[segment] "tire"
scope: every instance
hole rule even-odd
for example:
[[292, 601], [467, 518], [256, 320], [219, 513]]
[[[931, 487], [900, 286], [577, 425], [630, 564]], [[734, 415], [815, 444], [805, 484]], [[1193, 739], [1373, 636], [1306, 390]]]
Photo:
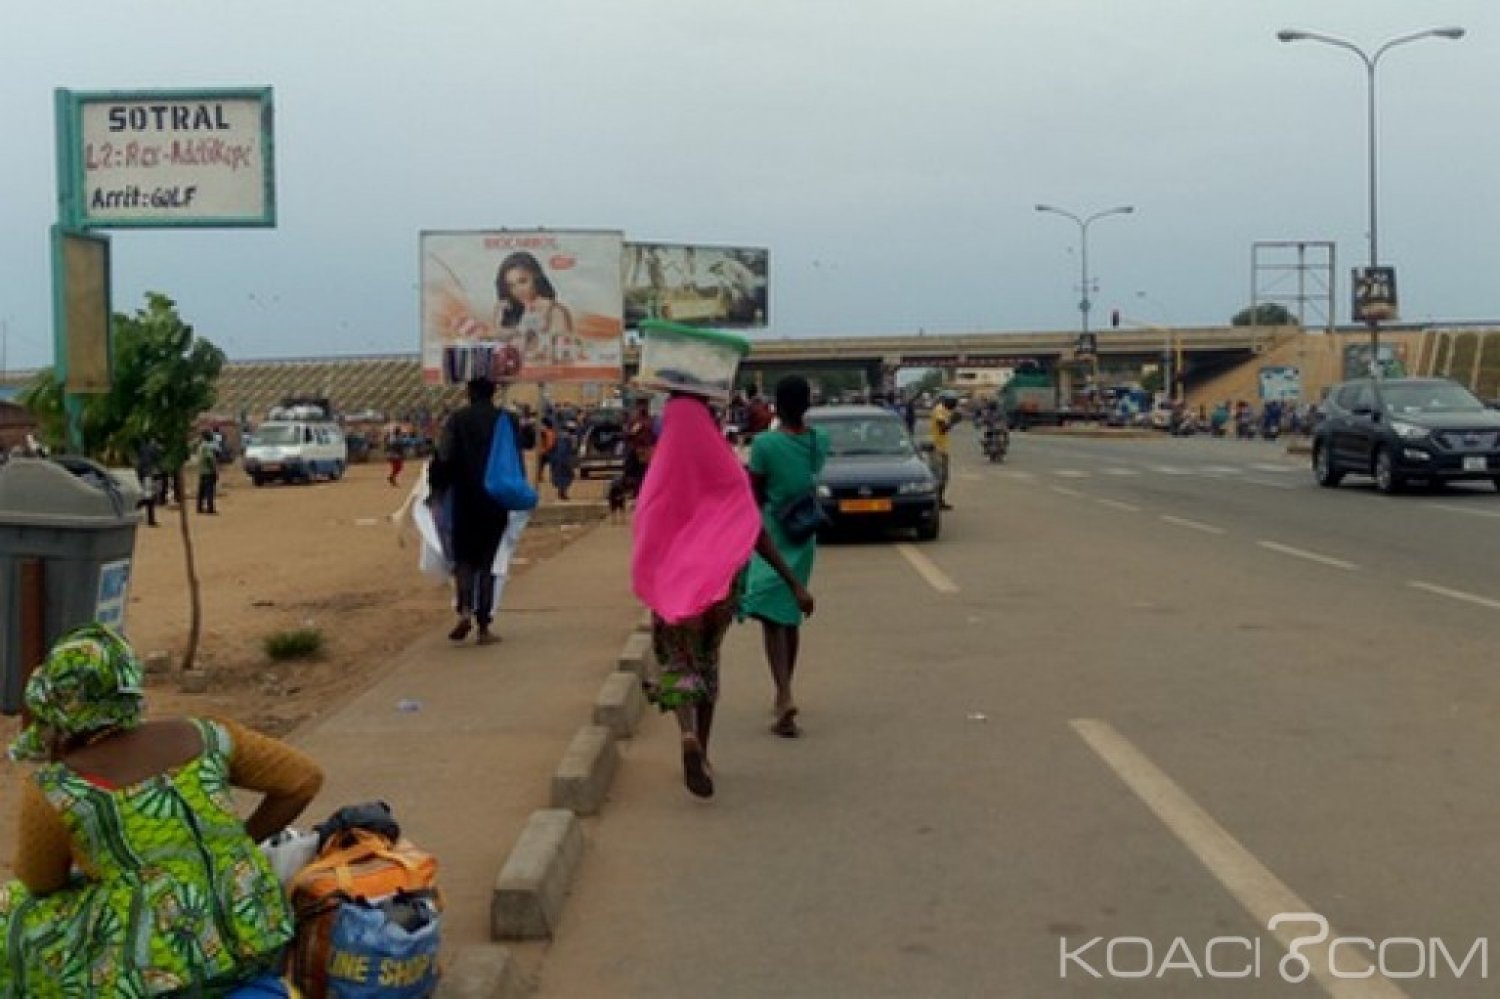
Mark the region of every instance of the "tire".
[[341, 462], [336, 462], [330, 475], [331, 481], [339, 481], [345, 475], [345, 465]]
[[917, 527], [916, 530], [916, 536], [917, 540], [925, 542], [937, 540], [940, 534], [941, 524], [941, 514], [935, 514], [931, 522]]
[[1327, 488], [1336, 488], [1342, 480], [1344, 473], [1333, 468], [1332, 459], [1327, 446], [1315, 446], [1313, 458], [1313, 469], [1315, 479], [1320, 486]]
[[252, 482], [255, 487], [263, 487], [266, 483], [266, 477], [257, 473], [250, 476]]
[[1381, 447], [1376, 453], [1373, 471], [1377, 489], [1383, 494], [1392, 495], [1402, 492], [1405, 486], [1405, 478], [1395, 471], [1392, 453], [1389, 448]]

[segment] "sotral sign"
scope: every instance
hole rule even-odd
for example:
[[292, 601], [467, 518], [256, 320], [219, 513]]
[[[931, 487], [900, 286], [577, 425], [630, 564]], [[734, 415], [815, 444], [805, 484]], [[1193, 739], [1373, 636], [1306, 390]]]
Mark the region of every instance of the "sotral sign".
[[111, 106], [108, 113], [108, 127], [110, 132], [180, 131], [204, 131], [229, 130], [231, 126], [225, 118], [223, 104], [179, 104], [136, 104]]

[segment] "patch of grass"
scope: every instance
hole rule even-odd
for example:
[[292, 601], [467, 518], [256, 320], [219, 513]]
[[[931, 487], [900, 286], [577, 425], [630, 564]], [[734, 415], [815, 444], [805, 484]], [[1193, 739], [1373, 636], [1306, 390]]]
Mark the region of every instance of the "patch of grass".
[[298, 628], [268, 635], [263, 641], [263, 648], [270, 659], [278, 662], [297, 659], [319, 658], [324, 650], [324, 636], [320, 629], [312, 628]]

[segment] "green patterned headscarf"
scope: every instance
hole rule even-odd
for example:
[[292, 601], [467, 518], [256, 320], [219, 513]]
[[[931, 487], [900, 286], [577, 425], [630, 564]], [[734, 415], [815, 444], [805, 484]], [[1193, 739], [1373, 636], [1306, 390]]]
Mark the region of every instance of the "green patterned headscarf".
[[143, 683], [141, 667], [131, 647], [119, 634], [100, 623], [90, 623], [69, 631], [59, 638], [42, 664], [35, 670], [25, 688], [25, 702], [33, 721], [11, 745], [8, 753], [13, 760], [46, 760], [48, 734], [71, 736], [108, 727], [133, 728], [140, 723], [143, 706]]

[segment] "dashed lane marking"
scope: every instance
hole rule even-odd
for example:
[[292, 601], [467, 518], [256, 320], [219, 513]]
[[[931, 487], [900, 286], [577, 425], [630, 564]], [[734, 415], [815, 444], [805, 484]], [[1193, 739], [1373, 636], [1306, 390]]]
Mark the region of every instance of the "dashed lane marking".
[[1226, 533], [1226, 529], [1192, 520], [1171, 515], [1161, 515], [1161, 520], [1175, 525], [1207, 533], [1222, 535]]
[[1255, 543], [1260, 547], [1283, 554], [1315, 562], [1344, 570], [1353, 570], [1359, 568], [1356, 564], [1329, 556], [1292, 547], [1269, 541], [1260, 540]]
[[1058, 477], [1065, 478], [1080, 479], [1090, 477], [1087, 471], [1064, 469], [1053, 470], [1053, 474]]
[[1104, 468], [1104, 474], [1108, 475], [1124, 477], [1132, 477], [1141, 475], [1139, 470], [1131, 468], [1117, 467]]
[[[1307, 959], [1310, 972], [1334, 999], [1404, 999], [1405, 993], [1377, 974], [1358, 949], [1345, 948], [1338, 954], [1338, 976], [1334, 975], [1330, 942], [1307, 944], [1312, 920], [1282, 919], [1276, 927], [1270, 923], [1277, 916], [1317, 912], [1278, 878], [1165, 773], [1106, 722], [1098, 719], [1073, 719], [1069, 725], [1129, 789], [1208, 870], [1262, 927], [1289, 949], [1297, 941], [1297, 952]], [[1341, 935], [1331, 927], [1319, 941], [1333, 941]]]
[[1293, 484], [1250, 477], [1246, 477], [1240, 480], [1246, 483], [1265, 487], [1286, 490], [1293, 490], [1299, 487]]
[[1078, 498], [1085, 498], [1082, 492], [1068, 488], [1054, 485], [1049, 487], [1052, 492], [1062, 495]]
[[1500, 600], [1485, 597], [1421, 581], [1410, 581], [1408, 585], [1419, 590], [1486, 607], [1500, 611]]
[[1437, 503], [1426, 504], [1429, 508], [1474, 516], [1493, 518], [1500, 518], [1500, 511], [1474, 509], [1447, 504]]
[[898, 544], [896, 547], [898, 551], [928, 584], [940, 593], [951, 594], [960, 592], [958, 585], [925, 555], [909, 544]]
[[1100, 498], [1096, 498], [1096, 502], [1109, 508], [1126, 512], [1140, 512], [1141, 507], [1125, 502], [1110, 499]]

